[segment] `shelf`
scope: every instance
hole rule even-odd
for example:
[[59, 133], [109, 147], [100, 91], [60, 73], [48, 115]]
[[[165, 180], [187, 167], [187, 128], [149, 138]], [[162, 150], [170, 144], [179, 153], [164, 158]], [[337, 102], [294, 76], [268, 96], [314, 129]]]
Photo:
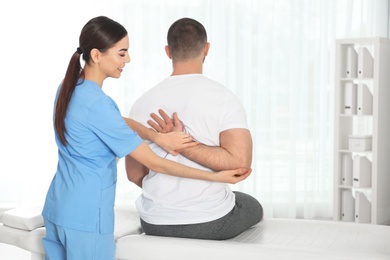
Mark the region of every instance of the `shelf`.
[[340, 148], [339, 153], [350, 153], [363, 154], [372, 153], [372, 150], [362, 151], [355, 151], [347, 149], [341, 149]]
[[353, 77], [355, 78], [341, 78], [338, 80], [343, 81], [371, 81], [375, 78], [369, 77], [371, 78], [359, 78]]
[[[343, 39], [336, 40], [335, 102], [334, 121], [334, 220], [355, 221], [361, 223], [381, 224], [390, 225], [390, 105], [389, 99], [390, 95], [390, 74], [388, 70], [390, 66], [390, 39], [378, 37]], [[371, 187], [356, 187], [356, 185], [365, 186]], [[350, 212], [360, 210], [359, 212]], [[363, 216], [364, 212], [368, 214]]]
[[358, 187], [350, 186], [342, 185], [338, 185], [339, 190], [340, 189], [344, 189], [357, 191], [362, 192], [368, 192], [372, 190], [372, 187]]
[[374, 115], [372, 114], [339, 114], [340, 117], [371, 117]]

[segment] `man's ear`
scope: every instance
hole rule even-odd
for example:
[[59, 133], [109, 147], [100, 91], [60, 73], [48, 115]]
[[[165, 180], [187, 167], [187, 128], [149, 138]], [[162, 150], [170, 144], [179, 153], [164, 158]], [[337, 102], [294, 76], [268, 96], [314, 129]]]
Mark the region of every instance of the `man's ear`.
[[169, 46], [167, 44], [165, 47], [166, 56], [167, 55], [169, 59], [172, 59], [170, 52]]
[[208, 53], [210, 47], [210, 43], [208, 41], [205, 45], [204, 50], [204, 55], [205, 57], [209, 54]]
[[93, 48], [90, 52], [90, 54], [91, 58], [94, 63], [98, 63], [100, 58], [100, 54], [101, 54], [99, 50], [95, 48]]

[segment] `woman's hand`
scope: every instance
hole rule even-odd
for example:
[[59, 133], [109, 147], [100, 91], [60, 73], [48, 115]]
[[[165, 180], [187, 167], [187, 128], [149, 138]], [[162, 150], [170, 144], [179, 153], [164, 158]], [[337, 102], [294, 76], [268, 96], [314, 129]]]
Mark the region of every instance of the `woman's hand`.
[[[161, 146], [165, 150], [173, 155], [177, 155], [178, 154], [177, 150], [188, 148], [198, 145], [198, 142], [194, 141], [192, 137], [188, 134], [181, 131], [176, 131], [172, 132], [162, 133], [157, 132], [150, 128], [146, 127], [140, 123], [132, 119], [125, 117], [123, 118], [128, 126], [139, 134], [141, 138], [145, 140], [149, 140]], [[176, 120], [180, 121], [176, 116]]]
[[210, 174], [213, 174], [211, 182], [212, 181], [222, 182], [226, 183], [235, 184], [246, 179], [251, 173], [253, 169], [242, 168], [238, 168], [240, 169], [230, 170], [226, 170], [217, 172], [213, 172]]
[[193, 140], [192, 136], [183, 132], [179, 132], [175, 131], [176, 132], [171, 132], [162, 134], [158, 133], [153, 141], [159, 145], [165, 150], [170, 153], [170, 154], [175, 155], [179, 154], [178, 151], [179, 150], [192, 147], [198, 145], [199, 143]]

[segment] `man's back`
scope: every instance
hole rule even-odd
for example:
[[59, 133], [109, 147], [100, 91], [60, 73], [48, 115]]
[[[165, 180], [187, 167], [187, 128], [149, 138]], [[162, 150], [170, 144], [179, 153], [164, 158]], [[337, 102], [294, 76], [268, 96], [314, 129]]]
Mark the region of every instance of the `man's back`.
[[[181, 18], [173, 23], [168, 30], [167, 39], [168, 45], [164, 46], [168, 58], [172, 60], [172, 75], [147, 93], [135, 103], [130, 117], [146, 126], [150, 115], [158, 111], [163, 118], [164, 123], [156, 117], [153, 117], [164, 131], [173, 130], [169, 117], [174, 116], [174, 125], [180, 124], [177, 117], [172, 113], [177, 113], [185, 128], [199, 144], [179, 150], [180, 155], [174, 156], [165, 152], [154, 144], [149, 145], [159, 155], [193, 167], [220, 170], [240, 168], [250, 169], [252, 160], [252, 139], [247, 124], [245, 110], [237, 98], [226, 88], [202, 75], [204, 62], [210, 47], [204, 26], [196, 20], [189, 18]], [[237, 191], [233, 192], [226, 183], [201, 181], [183, 178], [176, 178], [152, 172], [138, 162], [128, 157], [126, 157], [126, 171], [129, 180], [143, 188], [143, 194], [136, 202], [140, 214], [142, 227], [146, 234], [151, 235], [222, 240], [234, 237], [261, 220], [263, 215], [262, 206], [253, 196]]]
[[[186, 74], [188, 75], [173, 76], [168, 78], [147, 92], [135, 102], [130, 115], [133, 119], [145, 125], [150, 118], [150, 113], [162, 109], [170, 115], [174, 112], [177, 112], [187, 131], [200, 143], [211, 146], [219, 146], [220, 132], [228, 129], [237, 128], [247, 129], [247, 124], [245, 111], [240, 102], [229, 89], [216, 82], [211, 80], [200, 74]], [[153, 224], [182, 224], [206, 222], [219, 218], [227, 214], [234, 205], [234, 195], [227, 184], [172, 177], [167, 175], [151, 172], [143, 179], [143, 194], [137, 201], [137, 206], [143, 220]], [[207, 169], [181, 155], [175, 156], [169, 154], [155, 144], [150, 144], [151, 148], [160, 156], [197, 168]]]

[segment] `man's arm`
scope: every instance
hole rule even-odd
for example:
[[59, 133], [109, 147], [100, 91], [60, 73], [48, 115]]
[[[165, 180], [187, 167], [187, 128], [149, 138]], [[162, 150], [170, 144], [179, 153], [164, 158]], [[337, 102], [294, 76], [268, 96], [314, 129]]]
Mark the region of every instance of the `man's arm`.
[[[145, 176], [148, 168], [152, 171], [173, 176], [184, 178], [196, 179], [217, 182], [221, 182], [234, 184], [247, 178], [251, 174], [252, 170], [251, 168], [241, 168], [229, 170], [217, 171], [205, 171], [197, 168], [189, 167], [173, 161], [160, 157], [153, 152], [147, 144], [143, 142], [128, 155], [146, 167], [144, 168], [140, 167], [140, 165], [134, 164], [132, 160], [128, 157], [126, 157], [127, 162], [126, 169], [129, 175], [129, 179], [138, 185], [142, 187], [142, 180]], [[135, 170], [130, 167], [135, 167], [137, 177], [132, 171]]]
[[[213, 170], [232, 169], [239, 167], [250, 167], [252, 160], [252, 150], [253, 146], [250, 131], [247, 129], [236, 128], [238, 129], [232, 129], [226, 130], [220, 133], [220, 146], [208, 146], [203, 144], [199, 144], [195, 146], [178, 150], [177, 150], [180, 154], [193, 161]], [[173, 120], [164, 111], [160, 109], [159, 111], [160, 117], [153, 113], [151, 115], [154, 121], [150, 120], [148, 122], [149, 125], [159, 132], [163, 132], [176, 131], [180, 130], [183, 126], [176, 113], [173, 114]]]
[[125, 167], [127, 175], [127, 177], [129, 181], [134, 183], [141, 188], [142, 188], [142, 181], [144, 177], [148, 174], [149, 170], [147, 167], [140, 163], [128, 154], [125, 158]]
[[252, 158], [252, 138], [249, 130], [245, 129], [230, 129], [220, 133], [220, 146], [209, 146], [202, 144], [189, 148], [178, 150], [179, 153], [187, 158], [215, 171], [226, 169], [233, 169], [241, 167], [251, 168]]

